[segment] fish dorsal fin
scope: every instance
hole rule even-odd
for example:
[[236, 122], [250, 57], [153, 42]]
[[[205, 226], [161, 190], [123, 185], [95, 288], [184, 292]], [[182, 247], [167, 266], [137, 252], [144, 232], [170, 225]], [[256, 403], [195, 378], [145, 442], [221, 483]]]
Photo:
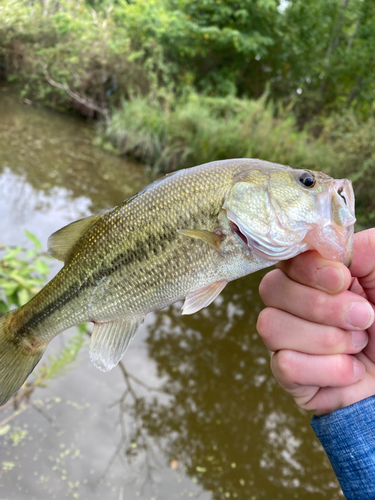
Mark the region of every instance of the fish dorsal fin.
[[104, 323], [95, 323], [91, 337], [90, 354], [90, 359], [96, 367], [105, 372], [110, 370], [117, 365], [126, 351], [130, 342], [133, 338], [139, 325], [143, 322], [145, 316], [135, 316]]
[[222, 281], [218, 281], [197, 290], [187, 295], [185, 302], [182, 309], [182, 314], [186, 315], [188, 314], [192, 314], [209, 305], [220, 293], [224, 288], [229, 281], [224, 280]]
[[71, 223], [52, 234], [48, 240], [48, 250], [49, 254], [58, 260], [65, 262], [74, 246], [83, 234], [103, 216], [100, 214], [98, 215], [90, 216]]
[[214, 232], [209, 231], [205, 230], [193, 229], [176, 230], [180, 234], [192, 238], [200, 239], [208, 243], [215, 248], [216, 251], [221, 254], [221, 246], [222, 239], [219, 235]]

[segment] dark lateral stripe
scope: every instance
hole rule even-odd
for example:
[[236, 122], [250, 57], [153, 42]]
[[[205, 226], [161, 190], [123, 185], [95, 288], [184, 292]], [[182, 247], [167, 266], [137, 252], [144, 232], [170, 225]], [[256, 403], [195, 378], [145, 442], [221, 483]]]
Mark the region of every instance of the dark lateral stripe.
[[99, 269], [96, 273], [89, 275], [81, 284], [75, 283], [66, 290], [53, 302], [48, 303], [44, 308], [34, 314], [30, 320], [23, 324], [16, 334], [23, 337], [26, 334], [31, 334], [33, 327], [51, 313], [60, 309], [64, 306], [79, 292], [91, 287], [95, 287], [102, 278], [109, 276], [117, 269], [131, 264], [138, 263], [150, 258], [150, 255], [155, 255], [165, 250], [165, 244], [171, 242], [178, 237], [175, 229], [171, 226], [165, 225], [158, 239], [153, 233], [144, 239], [137, 241], [135, 247], [116, 255], [108, 267]]
[[[102, 267], [98, 271], [88, 275], [82, 283], [76, 282], [58, 296], [54, 302], [49, 303], [42, 309], [34, 314], [30, 320], [23, 324], [21, 328], [17, 331], [17, 336], [31, 335], [34, 326], [43, 320], [43, 318], [60, 309], [66, 305], [79, 292], [89, 288], [97, 286], [98, 282], [105, 277], [109, 276], [120, 267], [124, 267], [133, 264], [142, 262], [164, 251], [167, 245], [174, 241], [178, 236], [176, 229], [176, 225], [165, 224], [162, 229], [158, 234], [152, 233], [145, 233], [143, 238], [137, 241], [134, 247], [124, 250], [113, 258], [108, 267]], [[194, 226], [202, 221], [215, 219], [218, 214], [211, 209], [197, 214], [190, 214], [186, 217], [180, 217], [178, 223], [178, 227], [182, 229]]]
[[31, 335], [34, 326], [38, 323], [42, 321], [44, 317], [48, 316], [52, 312], [57, 310], [64, 306], [72, 297], [80, 289], [78, 284], [73, 284], [58, 297], [54, 302], [50, 302], [42, 309], [34, 313], [31, 319], [26, 322], [19, 328], [15, 334], [17, 336]]
[[120, 266], [125, 266], [136, 263], [140, 263], [145, 260], [149, 259], [150, 257], [159, 253], [165, 249], [165, 245], [175, 240], [179, 236], [174, 226], [164, 226], [163, 232], [158, 235], [153, 234], [145, 235], [145, 237], [135, 242], [135, 246], [125, 250], [114, 257], [111, 262], [110, 267], [114, 269]]

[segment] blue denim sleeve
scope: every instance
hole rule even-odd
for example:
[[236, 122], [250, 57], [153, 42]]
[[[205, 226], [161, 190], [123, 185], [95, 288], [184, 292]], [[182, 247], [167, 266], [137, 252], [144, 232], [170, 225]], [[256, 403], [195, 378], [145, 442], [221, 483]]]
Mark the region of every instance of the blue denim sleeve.
[[347, 500], [375, 500], [375, 395], [357, 403], [318, 418], [314, 416], [311, 421], [312, 427], [325, 450]]

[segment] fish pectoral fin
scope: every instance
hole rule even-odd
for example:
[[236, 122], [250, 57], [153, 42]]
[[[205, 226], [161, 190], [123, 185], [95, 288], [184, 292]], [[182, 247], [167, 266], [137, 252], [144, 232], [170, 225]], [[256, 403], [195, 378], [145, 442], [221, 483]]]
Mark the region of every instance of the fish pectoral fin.
[[182, 314], [186, 315], [188, 314], [192, 314], [207, 306], [212, 302], [213, 302], [223, 289], [227, 285], [228, 281], [224, 280], [222, 281], [218, 281], [197, 290], [187, 295], [185, 302], [182, 309]]
[[48, 251], [55, 259], [66, 262], [70, 252], [82, 235], [102, 217], [102, 213], [98, 215], [90, 216], [71, 223], [52, 234], [48, 240]]
[[96, 367], [105, 372], [110, 370], [117, 365], [126, 351], [130, 342], [133, 338], [139, 325], [143, 322], [145, 316], [135, 316], [119, 319], [114, 321], [102, 323], [95, 323], [91, 337], [90, 354], [90, 359]]
[[213, 246], [218, 253], [221, 254], [221, 247], [222, 237], [214, 232], [209, 231], [205, 230], [193, 229], [184, 229], [182, 230], [177, 230], [178, 233], [184, 236], [191, 237], [191, 238], [200, 239], [208, 243]]

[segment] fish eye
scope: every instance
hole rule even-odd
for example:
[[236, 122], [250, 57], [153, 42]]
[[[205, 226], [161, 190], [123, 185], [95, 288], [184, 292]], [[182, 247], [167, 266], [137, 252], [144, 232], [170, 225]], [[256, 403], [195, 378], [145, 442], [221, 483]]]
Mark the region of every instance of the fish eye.
[[298, 179], [301, 184], [305, 187], [310, 188], [314, 187], [316, 182], [315, 176], [312, 173], [308, 172], [304, 172]]

